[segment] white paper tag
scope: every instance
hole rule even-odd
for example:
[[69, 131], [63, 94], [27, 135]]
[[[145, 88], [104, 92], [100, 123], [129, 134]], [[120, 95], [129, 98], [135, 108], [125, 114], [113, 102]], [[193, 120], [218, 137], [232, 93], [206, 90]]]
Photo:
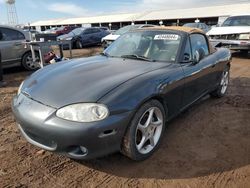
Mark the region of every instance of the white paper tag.
[[171, 34], [163, 34], [159, 35], [155, 35], [154, 40], [170, 40], [175, 41], [179, 39], [179, 35]]

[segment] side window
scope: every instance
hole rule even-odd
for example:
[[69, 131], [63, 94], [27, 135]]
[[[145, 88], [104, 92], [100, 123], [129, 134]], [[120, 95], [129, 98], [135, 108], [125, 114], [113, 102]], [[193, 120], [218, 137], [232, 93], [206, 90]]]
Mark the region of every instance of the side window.
[[193, 60], [192, 59], [192, 53], [191, 46], [189, 38], [188, 37], [188, 41], [187, 39], [185, 50], [183, 56], [183, 61], [186, 62]]
[[191, 46], [192, 48], [192, 55], [194, 60], [194, 55], [196, 51], [198, 51], [202, 50], [204, 54], [204, 56], [210, 55], [209, 54], [209, 50], [208, 46], [207, 41], [203, 35], [201, 34], [194, 34], [190, 35]]
[[93, 28], [93, 33], [98, 33], [102, 30], [96, 28], [94, 30]]
[[0, 29], [3, 35], [3, 41], [7, 41], [20, 40], [25, 40], [25, 38], [24, 34], [21, 33], [21, 32], [11, 29], [6, 28], [2, 28]]
[[16, 31], [17, 35], [17, 40], [25, 40], [25, 37], [23, 33]]
[[84, 32], [84, 34], [91, 34], [92, 33], [92, 29], [86, 29]]
[[1, 30], [3, 37], [3, 41], [8, 41], [21, 40], [25, 40], [25, 38], [24, 34], [18, 31], [11, 29], [5, 28], [1, 28], [0, 30]]

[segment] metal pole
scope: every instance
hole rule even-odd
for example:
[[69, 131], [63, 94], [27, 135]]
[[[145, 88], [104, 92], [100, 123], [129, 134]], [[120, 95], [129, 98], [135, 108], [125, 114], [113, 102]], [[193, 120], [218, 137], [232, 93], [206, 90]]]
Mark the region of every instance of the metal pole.
[[42, 54], [42, 50], [40, 46], [37, 48], [39, 49], [40, 63], [40, 67], [43, 68], [44, 66], [44, 59]]

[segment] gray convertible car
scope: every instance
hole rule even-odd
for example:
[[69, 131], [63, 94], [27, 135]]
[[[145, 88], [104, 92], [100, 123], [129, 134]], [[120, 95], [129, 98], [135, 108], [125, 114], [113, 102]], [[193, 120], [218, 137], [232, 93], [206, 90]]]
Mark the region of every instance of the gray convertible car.
[[18, 91], [18, 95], [14, 97], [12, 107], [19, 129], [28, 142], [46, 150], [59, 153], [75, 159], [90, 159], [103, 156], [115, 152], [120, 152], [132, 159], [138, 161], [146, 159], [152, 155], [158, 147], [164, 135], [164, 131], [167, 123], [181, 112], [205, 95], [209, 94], [214, 97], [221, 97], [225, 95], [228, 86], [231, 55], [228, 49], [214, 49], [210, 44], [205, 34], [198, 29], [181, 27], [156, 27], [134, 30], [123, 35], [110, 46], [99, 56], [85, 58], [54, 64], [36, 72], [23, 82]]

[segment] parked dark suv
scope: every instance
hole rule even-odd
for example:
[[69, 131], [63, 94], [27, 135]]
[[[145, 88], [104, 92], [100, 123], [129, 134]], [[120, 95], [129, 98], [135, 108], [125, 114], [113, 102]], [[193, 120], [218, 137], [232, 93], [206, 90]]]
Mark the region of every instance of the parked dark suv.
[[110, 34], [110, 32], [104, 28], [92, 27], [88, 27], [90, 28], [78, 28], [74, 30], [68, 34], [64, 35], [58, 37], [58, 40], [71, 40], [73, 48], [81, 49], [82, 48], [86, 46], [91, 46], [101, 44], [101, 39], [106, 36]]

